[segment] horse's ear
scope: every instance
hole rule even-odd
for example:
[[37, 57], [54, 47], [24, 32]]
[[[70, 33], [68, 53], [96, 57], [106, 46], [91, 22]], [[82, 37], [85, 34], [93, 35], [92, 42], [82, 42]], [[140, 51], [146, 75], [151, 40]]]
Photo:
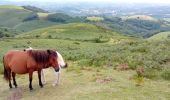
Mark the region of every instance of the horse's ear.
[[48, 49], [47, 51], [49, 55], [51, 54], [51, 50]]

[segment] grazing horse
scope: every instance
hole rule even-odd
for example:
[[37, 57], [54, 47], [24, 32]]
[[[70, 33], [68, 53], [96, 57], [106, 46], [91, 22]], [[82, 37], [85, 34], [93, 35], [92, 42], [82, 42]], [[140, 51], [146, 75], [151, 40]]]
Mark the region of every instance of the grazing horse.
[[[63, 58], [61, 54], [57, 51], [56, 50], [57, 56], [57, 60], [59, 67], [59, 69], [64, 68], [68, 67], [67, 66], [67, 63], [65, 63]], [[60, 79], [60, 77], [61, 71], [60, 69], [57, 73], [54, 69], [55, 80], [53, 84], [51, 85], [56, 86], [58, 83], [59, 85]], [[41, 72], [41, 77], [42, 75], [41, 79], [43, 84], [47, 83], [46, 82], [44, 72], [44, 68]], [[29, 50], [33, 50], [33, 48], [31, 47], [28, 48], [23, 50], [25, 51]], [[35, 50], [35, 49], [34, 48], [34, 50]]]
[[9, 81], [9, 87], [12, 88], [11, 79], [11, 71], [12, 73], [13, 83], [16, 88], [17, 86], [15, 78], [15, 75], [18, 74], [24, 74], [29, 73], [29, 87], [31, 91], [32, 89], [32, 76], [34, 71], [36, 71], [38, 72], [39, 84], [40, 87], [43, 87], [43, 85], [41, 81], [41, 70], [45, 68], [51, 67], [52, 66], [55, 70], [57, 73], [59, 70], [59, 66], [57, 60], [57, 55], [56, 51], [52, 50], [29, 50], [25, 51], [11, 50], [6, 53], [3, 58], [4, 70], [4, 78]]

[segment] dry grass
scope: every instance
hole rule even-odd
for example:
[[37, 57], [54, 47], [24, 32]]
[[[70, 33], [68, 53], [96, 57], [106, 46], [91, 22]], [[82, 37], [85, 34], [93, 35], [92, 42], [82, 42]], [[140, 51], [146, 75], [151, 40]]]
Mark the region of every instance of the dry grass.
[[[52, 70], [48, 69], [46, 71], [47, 84], [43, 87], [45, 88], [40, 88], [38, 85], [37, 73], [34, 73], [33, 88], [35, 89], [31, 92], [29, 91], [28, 84], [28, 75], [17, 76], [17, 82], [20, 88], [16, 89], [9, 90], [8, 85], [4, 80], [1, 80], [0, 81], [0, 100], [15, 100], [10, 98], [13, 96], [14, 97], [18, 96], [19, 99], [24, 100], [105, 100], [158, 100], [168, 100], [170, 97], [170, 91], [169, 89], [170, 85], [168, 81], [153, 81], [145, 79], [144, 84], [143, 86], [136, 87], [134, 81], [128, 79], [136, 72], [132, 71], [122, 71], [122, 72], [114, 70], [111, 68], [89, 68], [87, 67], [81, 68], [76, 65], [72, 65], [67, 69], [63, 69], [62, 71], [62, 75], [61, 84], [58, 86], [54, 87], [53, 88], [52, 83], [54, 79], [53, 75]], [[2, 74], [0, 77], [2, 78]], [[98, 81], [102, 80], [102, 82]]]

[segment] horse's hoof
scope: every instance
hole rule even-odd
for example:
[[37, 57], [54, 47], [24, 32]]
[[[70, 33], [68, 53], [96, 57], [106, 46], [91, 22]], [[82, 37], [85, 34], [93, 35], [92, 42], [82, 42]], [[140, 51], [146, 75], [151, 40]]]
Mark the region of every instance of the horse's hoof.
[[16, 89], [18, 86], [15, 86]]
[[30, 91], [33, 91], [33, 88], [30, 88]]
[[42, 86], [39, 87], [43, 88], [43, 84]]
[[53, 83], [52, 86], [57, 86], [59, 84], [57, 83]]
[[42, 82], [42, 84], [46, 84], [46, 82]]

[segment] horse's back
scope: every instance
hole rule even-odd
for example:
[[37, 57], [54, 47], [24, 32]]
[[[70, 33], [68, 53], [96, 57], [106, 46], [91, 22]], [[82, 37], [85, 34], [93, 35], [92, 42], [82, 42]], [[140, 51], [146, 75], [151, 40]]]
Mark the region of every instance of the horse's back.
[[28, 55], [27, 52], [15, 50], [10, 50], [12, 51], [8, 51], [5, 55], [4, 58], [6, 65], [6, 66], [10, 68], [12, 72], [14, 72], [18, 74], [23, 74], [27, 73], [27, 59]]

